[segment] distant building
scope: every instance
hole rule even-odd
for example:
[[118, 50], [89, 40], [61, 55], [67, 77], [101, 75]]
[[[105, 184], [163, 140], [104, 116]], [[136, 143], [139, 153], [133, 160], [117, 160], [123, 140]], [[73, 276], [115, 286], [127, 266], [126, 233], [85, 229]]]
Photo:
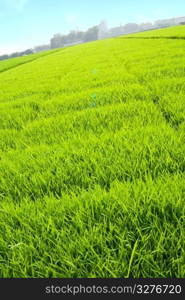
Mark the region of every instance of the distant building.
[[104, 38], [108, 37], [108, 26], [106, 21], [105, 20], [101, 22], [98, 26], [98, 37], [99, 41], [100, 39], [104, 39]]
[[78, 40], [80, 41], [77, 41], [69, 43], [66, 43], [62, 46], [65, 47], [72, 46], [84, 43], [84, 41], [82, 40]]
[[179, 18], [174, 18], [162, 20], [157, 20], [154, 24], [160, 27], [167, 26], [173, 26], [178, 25], [183, 22], [185, 22], [185, 17], [177, 17]]
[[149, 23], [141, 23], [139, 26], [139, 30], [148, 30], [153, 29], [154, 25], [153, 27], [153, 24], [148, 22]]
[[110, 37], [114, 37], [125, 34], [125, 30], [123, 26], [118, 26], [120, 27], [115, 27], [110, 29], [109, 31], [109, 35]]

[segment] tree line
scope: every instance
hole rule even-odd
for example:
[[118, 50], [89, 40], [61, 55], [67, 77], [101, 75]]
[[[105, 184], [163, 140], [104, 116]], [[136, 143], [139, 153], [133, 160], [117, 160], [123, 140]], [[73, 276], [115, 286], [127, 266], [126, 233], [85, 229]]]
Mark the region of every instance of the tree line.
[[87, 31], [72, 30], [66, 35], [59, 33], [55, 34], [51, 39], [49, 44], [36, 46], [37, 47], [20, 52], [16, 52], [9, 55], [1, 55], [0, 60], [3, 60], [16, 57], [23, 56], [39, 52], [52, 49], [65, 47], [97, 40], [126, 34], [143, 31], [148, 30], [156, 29], [180, 24], [183, 25], [185, 24], [185, 17], [181, 17], [179, 18], [175, 18], [164, 20], [159, 20], [153, 23], [148, 22], [146, 23], [138, 24], [134, 23], [130, 23], [116, 27], [108, 29], [107, 22], [103, 21], [98, 25], [87, 29]]

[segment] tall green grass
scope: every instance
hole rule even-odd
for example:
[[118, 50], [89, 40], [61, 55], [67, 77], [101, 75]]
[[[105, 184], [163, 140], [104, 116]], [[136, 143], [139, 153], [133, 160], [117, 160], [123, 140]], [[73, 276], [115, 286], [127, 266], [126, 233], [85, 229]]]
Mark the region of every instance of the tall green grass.
[[[24, 61], [29, 58], [20, 58], [15, 61], [0, 62], [0, 124], [0, 277], [184, 277], [185, 271], [184, 235], [185, 231], [184, 205], [185, 193], [184, 183], [185, 161], [185, 89], [184, 85], [185, 77], [185, 41], [181, 39], [141, 39], [124, 37], [94, 42], [46, 53], [42, 55], [29, 56], [30, 61]], [[183, 27], [176, 27], [157, 32], [162, 37], [165, 31], [167, 36], [182, 35]]]

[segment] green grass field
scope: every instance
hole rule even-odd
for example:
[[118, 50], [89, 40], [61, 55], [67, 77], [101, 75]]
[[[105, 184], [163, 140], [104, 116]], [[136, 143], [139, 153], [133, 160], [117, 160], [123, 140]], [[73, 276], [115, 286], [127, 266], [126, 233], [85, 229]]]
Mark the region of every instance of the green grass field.
[[172, 28], [103, 40], [36, 55], [0, 62], [0, 277], [128, 277], [185, 277], [185, 269], [185, 135], [185, 25]]

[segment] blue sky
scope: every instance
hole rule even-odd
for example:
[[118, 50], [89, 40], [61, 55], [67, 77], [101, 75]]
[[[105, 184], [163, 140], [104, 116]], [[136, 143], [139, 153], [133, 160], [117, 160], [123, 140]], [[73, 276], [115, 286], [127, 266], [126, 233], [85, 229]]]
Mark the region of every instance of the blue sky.
[[98, 24], [102, 20], [107, 19], [109, 27], [111, 27], [131, 22], [141, 23], [147, 21], [153, 21], [157, 19], [174, 17], [179, 16], [185, 16], [185, 0], [0, 0], [0, 54], [21, 50], [45, 43], [48, 43], [54, 33], [67, 33], [71, 30], [76, 28], [84, 30], [91, 26]]

